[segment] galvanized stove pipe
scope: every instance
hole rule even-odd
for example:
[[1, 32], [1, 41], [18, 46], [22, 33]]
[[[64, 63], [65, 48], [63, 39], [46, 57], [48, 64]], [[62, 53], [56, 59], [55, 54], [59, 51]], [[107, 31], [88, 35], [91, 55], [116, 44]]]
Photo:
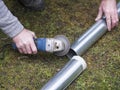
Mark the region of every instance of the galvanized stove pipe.
[[[71, 58], [69, 62], [65, 65], [66, 66], [62, 68], [60, 72], [59, 72], [51, 79], [50, 80], [47, 84], [44, 85], [42, 89], [39, 90], [64, 90], [71, 82], [77, 78], [77, 76], [79, 76], [82, 71], [84, 71], [87, 66], [85, 60], [79, 56], [75, 56], [77, 55], [81, 55], [93, 44], [103, 35], [107, 32], [107, 28], [106, 24], [105, 19], [102, 19], [97, 22], [84, 34], [73, 44], [69, 53], [68, 52], [68, 57], [70, 57]], [[117, 5], [118, 9], [118, 14], [120, 18], [120, 1]]]
[[[83, 55], [86, 50], [90, 47], [101, 37], [107, 32], [107, 27], [105, 19], [105, 18], [98, 21], [89, 29], [81, 36], [80, 35], [80, 39], [79, 37], [78, 39], [71, 47], [70, 51], [67, 56], [70, 58], [75, 55], [81, 55], [79, 56]], [[117, 5], [118, 11], [117, 9], [119, 17], [120, 17], [120, 1]]]
[[64, 90], [76, 77], [80, 75], [80, 73], [86, 69], [87, 65], [85, 61], [82, 57], [78, 56], [73, 56], [75, 57], [71, 58], [71, 60], [62, 68], [60, 72], [58, 72], [45, 86], [40, 90]]

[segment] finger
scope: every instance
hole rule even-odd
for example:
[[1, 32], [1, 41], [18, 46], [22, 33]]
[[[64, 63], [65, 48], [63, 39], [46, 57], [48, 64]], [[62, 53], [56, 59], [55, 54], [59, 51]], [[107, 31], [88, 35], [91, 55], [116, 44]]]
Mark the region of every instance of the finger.
[[117, 11], [114, 11], [114, 14], [113, 12], [111, 16], [112, 18], [112, 28], [113, 28], [118, 25], [118, 16]]
[[99, 11], [97, 16], [95, 20], [96, 21], [97, 21], [102, 18], [103, 13], [102, 8], [99, 8]]
[[21, 48], [24, 54], [27, 54], [26, 46], [24, 46], [26, 45], [22, 46], [22, 48]]
[[36, 38], [37, 38], [37, 37], [34, 32], [30, 31], [33, 37]]
[[111, 31], [111, 18], [109, 13], [105, 13], [107, 26], [108, 27], [108, 31]]
[[118, 14], [116, 9], [115, 14], [116, 22], [116, 26], [118, 26], [119, 19]]
[[17, 50], [21, 53], [23, 53], [22, 49], [20, 48]]
[[33, 37], [36, 38], [38, 37], [36, 36], [34, 32]]
[[114, 16], [115, 15], [110, 16], [113, 18], [111, 18], [112, 20], [111, 28], [114, 28], [116, 25], [116, 20]]
[[27, 53], [28, 54], [32, 54], [32, 50], [31, 49], [30, 44], [26, 45], [25, 45]]
[[16, 43], [17, 48], [20, 53], [23, 53], [22, 46], [20, 43]]
[[37, 48], [33, 40], [32, 39], [30, 46], [33, 54], [36, 54], [37, 52]]

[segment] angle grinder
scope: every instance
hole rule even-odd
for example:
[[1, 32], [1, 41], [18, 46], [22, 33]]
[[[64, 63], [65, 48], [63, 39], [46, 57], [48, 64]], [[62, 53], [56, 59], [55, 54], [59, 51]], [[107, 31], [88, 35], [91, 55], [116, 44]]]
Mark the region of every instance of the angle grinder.
[[[48, 52], [53, 53], [58, 56], [63, 56], [67, 54], [69, 52], [70, 48], [70, 43], [68, 39], [68, 38], [63, 35], [58, 35], [53, 38], [38, 38], [34, 39], [34, 41], [36, 45], [38, 51]], [[16, 45], [15, 44], [14, 42], [12, 45], [13, 49], [17, 49]]]

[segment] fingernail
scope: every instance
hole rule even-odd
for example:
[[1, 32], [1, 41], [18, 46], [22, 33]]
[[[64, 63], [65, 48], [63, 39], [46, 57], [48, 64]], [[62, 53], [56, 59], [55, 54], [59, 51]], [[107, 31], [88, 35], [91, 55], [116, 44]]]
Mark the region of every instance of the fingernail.
[[109, 29], [108, 27], [108, 31], [111, 31], [110, 27]]
[[99, 20], [97, 19], [96, 17], [95, 21]]
[[101, 18], [99, 17], [98, 17], [94, 20], [97, 21]]

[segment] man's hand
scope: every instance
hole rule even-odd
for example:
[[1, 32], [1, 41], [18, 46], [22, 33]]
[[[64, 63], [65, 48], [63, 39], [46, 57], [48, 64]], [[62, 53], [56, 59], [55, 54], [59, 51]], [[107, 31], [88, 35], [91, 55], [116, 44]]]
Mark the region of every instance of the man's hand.
[[26, 29], [24, 29], [21, 33], [14, 37], [13, 40], [17, 47], [20, 53], [27, 54], [36, 54], [37, 53], [37, 49], [34, 42], [33, 38], [36, 38], [35, 33]]
[[118, 25], [118, 20], [119, 22], [118, 16], [116, 4], [116, 0], [102, 0], [100, 5], [98, 15], [96, 19], [95, 20], [97, 21], [102, 18], [103, 14], [105, 15], [106, 19], [107, 26], [109, 31], [111, 31], [112, 28]]

